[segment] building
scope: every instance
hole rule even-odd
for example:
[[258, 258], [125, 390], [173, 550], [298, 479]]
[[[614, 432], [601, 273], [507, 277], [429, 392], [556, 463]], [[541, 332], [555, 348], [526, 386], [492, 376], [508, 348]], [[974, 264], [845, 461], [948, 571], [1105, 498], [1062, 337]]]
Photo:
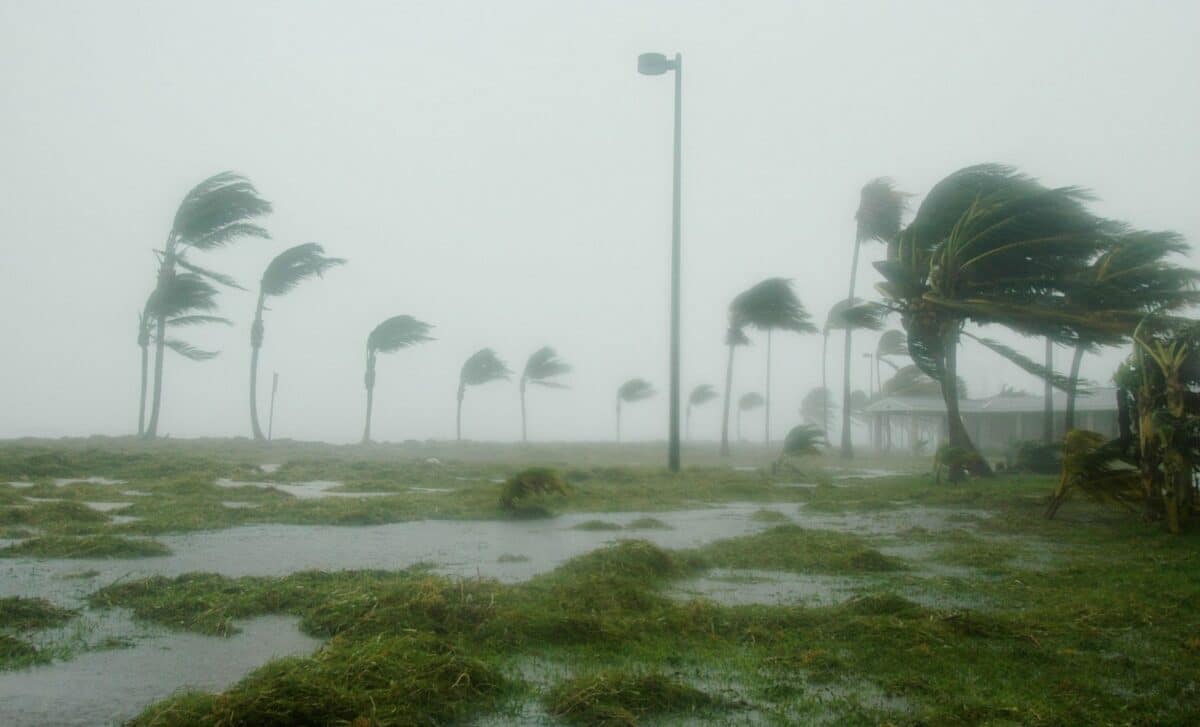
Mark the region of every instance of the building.
[[[974, 443], [982, 450], [998, 451], [1006, 449], [1015, 442], [1041, 439], [1043, 432], [1044, 398], [1019, 392], [1015, 393], [1006, 392], [992, 397], [960, 400], [959, 405], [964, 424]], [[925, 448], [931, 451], [946, 438], [946, 410], [942, 397], [910, 396], [884, 397], [872, 402], [863, 410], [871, 426], [872, 440], [877, 449], [906, 448]], [[1075, 404], [1075, 428], [1098, 431], [1108, 437], [1117, 437], [1118, 429], [1116, 388], [1098, 388], [1088, 393], [1077, 396]], [[1064, 393], [1055, 391], [1053, 400], [1056, 437], [1062, 437], [1064, 430], [1066, 397]]]

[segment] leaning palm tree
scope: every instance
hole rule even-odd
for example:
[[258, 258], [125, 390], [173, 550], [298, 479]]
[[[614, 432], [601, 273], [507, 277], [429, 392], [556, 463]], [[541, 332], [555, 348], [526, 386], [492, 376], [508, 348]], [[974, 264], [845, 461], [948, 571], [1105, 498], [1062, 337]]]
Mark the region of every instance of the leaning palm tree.
[[462, 409], [466, 388], [470, 386], [476, 386], [499, 380], [508, 380], [511, 376], [512, 372], [498, 356], [493, 349], [484, 348], [471, 355], [464, 363], [460, 373], [460, 379], [457, 394], [456, 437], [457, 441], [462, 441], [461, 419]]
[[826, 444], [823, 432], [820, 428], [809, 424], [795, 426], [787, 434], [784, 440], [782, 451], [779, 458], [772, 468], [776, 470], [782, 467], [789, 457], [815, 456], [820, 454], [822, 446]]
[[784, 278], [767, 278], [735, 297], [730, 307], [730, 316], [737, 324], [739, 328], [750, 327], [765, 331], [767, 335], [765, 395], [765, 443], [770, 446], [771, 347], [773, 331], [780, 330], [801, 333], [813, 333], [817, 331], [803, 305], [793, 291], [791, 281]]
[[[867, 183], [861, 190], [859, 207], [856, 212], [856, 229], [847, 301], [854, 301], [861, 244], [865, 241], [878, 241], [886, 243], [895, 238], [900, 229], [908, 195], [895, 189], [893, 182], [886, 178], [877, 178]], [[851, 458], [853, 454], [851, 435], [850, 397], [851, 391], [850, 374], [852, 350], [852, 328], [846, 326], [844, 340], [841, 452], [843, 458]]]
[[376, 378], [376, 358], [379, 353], [391, 353], [421, 343], [434, 340], [428, 335], [433, 326], [407, 315], [400, 315], [388, 319], [381, 323], [369, 334], [366, 344], [366, 369], [364, 380], [367, 396], [366, 418], [363, 437], [363, 444], [371, 442], [371, 423], [373, 408], [373, 394]]
[[[880, 330], [883, 326], [887, 310], [878, 304], [864, 301], [856, 298], [847, 298], [836, 303], [829, 311], [822, 330], [823, 337], [822, 350], [822, 388], [827, 389], [827, 350], [830, 333], [835, 330], [843, 330], [848, 333], [853, 330]], [[830, 418], [828, 412], [821, 418], [828, 423]], [[828, 396], [825, 401], [827, 407], [832, 398]], [[848, 397], [848, 391], [843, 390], [844, 397]], [[842, 416], [847, 416], [845, 409]]]
[[735, 350], [737, 346], [748, 346], [750, 342], [744, 331], [733, 319], [733, 315], [726, 333], [725, 342], [728, 348], [728, 355], [723, 406], [720, 456], [726, 456], [730, 455], [729, 438], [729, 420], [731, 403], [732, 381], [732, 376]]
[[[190, 260], [189, 253], [193, 251], [211, 251], [227, 245], [242, 237], [269, 237], [266, 230], [252, 221], [271, 212], [271, 204], [259, 196], [257, 191], [247, 179], [232, 172], [224, 172], [201, 182], [186, 195], [177, 210], [163, 250], [158, 251], [159, 265], [155, 290], [160, 291], [170, 286], [179, 268], [224, 285], [237, 286], [230, 278], [197, 265]], [[149, 422], [143, 435], [150, 438], [157, 436], [161, 409], [164, 354], [167, 343], [167, 316], [152, 312], [152, 318], [146, 322], [153, 331], [155, 350], [153, 397]]]
[[621, 442], [621, 424], [622, 404], [635, 403], [652, 397], [655, 393], [653, 386], [645, 380], [640, 378], [633, 378], [625, 382], [618, 388], [616, 396], [616, 428], [617, 442]]
[[[217, 289], [199, 275], [192, 273], [183, 273], [174, 276], [164, 287], [158, 288], [150, 294], [142, 311], [139, 315], [138, 344], [141, 350], [141, 362], [138, 429], [140, 436], [145, 434], [146, 403], [148, 388], [149, 346], [157, 341], [154, 323], [160, 319], [165, 320], [165, 330], [209, 323], [232, 324], [227, 318], [207, 314], [216, 308]], [[217, 353], [198, 349], [177, 338], [165, 338], [163, 345], [190, 360], [203, 361], [215, 357]]]
[[695, 387], [691, 392], [688, 398], [686, 413], [686, 433], [687, 439], [690, 439], [690, 426], [693, 407], [704, 405], [718, 396], [714, 387], [708, 384], [702, 384]]
[[527, 441], [526, 412], [526, 391], [527, 383], [548, 388], [566, 388], [566, 385], [553, 379], [571, 372], [571, 366], [560, 359], [553, 348], [546, 346], [534, 352], [528, 359], [521, 377], [519, 387], [521, 407], [522, 431], [522, 441]]
[[756, 409], [763, 406], [765, 401], [764, 397], [756, 392], [750, 392], [741, 396], [738, 401], [737, 426], [737, 437], [739, 441], [743, 441], [741, 425], [742, 413]]
[[250, 400], [250, 411], [253, 437], [259, 441], [265, 440], [258, 418], [257, 409], [257, 370], [264, 332], [263, 315], [268, 297], [277, 297], [287, 294], [305, 280], [314, 277], [322, 277], [327, 270], [345, 263], [345, 259], [325, 257], [323, 247], [315, 243], [305, 243], [286, 250], [274, 258], [268, 265], [260, 281], [260, 290], [251, 331]]

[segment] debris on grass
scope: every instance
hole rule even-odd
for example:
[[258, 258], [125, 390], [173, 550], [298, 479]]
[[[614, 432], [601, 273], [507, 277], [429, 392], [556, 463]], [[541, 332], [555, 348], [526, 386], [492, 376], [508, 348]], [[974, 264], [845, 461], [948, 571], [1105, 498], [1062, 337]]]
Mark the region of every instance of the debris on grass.
[[866, 544], [864, 540], [851, 534], [832, 531], [806, 529], [794, 524], [776, 526], [759, 534], [715, 542], [697, 550], [695, 555], [706, 564], [716, 567], [831, 574], [896, 571], [906, 568], [901, 562], [885, 555]]
[[652, 672], [640, 674], [619, 670], [611, 670], [589, 675], [570, 678], [554, 686], [545, 696], [545, 706], [550, 715], [574, 724], [593, 725], [637, 725], [641, 719], [653, 715], [668, 715], [691, 714], [711, 717], [713, 712], [732, 708], [732, 703], [714, 697], [665, 674]]
[[144, 539], [135, 539], [110, 535], [74, 536], [43, 536], [23, 541], [4, 548], [0, 548], [0, 558], [9, 557], [29, 557], [53, 559], [132, 558], [154, 557], [169, 555], [171, 551], [164, 545], [156, 541]]
[[43, 629], [61, 625], [73, 617], [76, 612], [58, 606], [43, 598], [29, 598], [18, 596], [0, 597], [0, 628], [24, 631]]

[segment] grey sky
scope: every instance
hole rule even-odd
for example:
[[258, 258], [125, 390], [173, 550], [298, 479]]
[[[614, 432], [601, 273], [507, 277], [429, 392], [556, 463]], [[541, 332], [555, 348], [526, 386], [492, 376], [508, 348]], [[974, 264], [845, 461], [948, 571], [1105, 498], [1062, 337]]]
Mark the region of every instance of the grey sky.
[[[383, 440], [452, 436], [457, 369], [471, 351], [491, 345], [518, 370], [530, 352], [549, 343], [576, 367], [573, 390], [532, 392], [530, 430], [536, 438], [603, 439], [613, 436], [613, 392], [624, 378], [643, 375], [664, 393], [626, 412], [625, 433], [639, 438], [664, 436], [670, 183], [671, 81], [636, 75], [635, 55], [648, 50], [684, 53], [684, 385], [722, 382], [724, 309], [732, 295], [768, 275], [788, 276], [817, 320], [845, 293], [858, 189], [873, 176], [888, 175], [916, 194], [960, 166], [983, 161], [1009, 162], [1049, 183], [1092, 187], [1101, 212], [1145, 227], [1174, 229], [1200, 243], [1197, 2], [802, 3], [798, 2], [55, 2], [0, 0], [0, 338], [0, 437], [129, 433], [136, 427], [136, 315], [153, 283], [154, 258], [180, 198], [196, 181], [225, 168], [246, 173], [275, 205], [271, 241], [250, 241], [204, 259], [250, 286], [273, 254], [311, 239], [351, 263], [276, 303], [267, 318], [261, 381], [281, 372], [278, 435], [351, 442], [362, 432], [364, 336], [383, 318], [404, 312], [434, 323], [437, 343], [380, 358], [374, 431]], [[254, 301], [249, 293], [222, 292], [222, 309], [237, 325], [193, 335], [194, 342], [223, 349], [220, 359], [203, 364], [168, 359], [163, 430], [175, 436], [247, 434], [248, 329]], [[796, 423], [799, 399], [820, 377], [820, 336], [778, 336], [775, 348], [775, 432]], [[515, 382], [468, 392], [463, 433], [471, 438], [508, 439], [520, 436]], [[1037, 384], [995, 356], [966, 343], [960, 364], [974, 394], [992, 393], [1005, 381], [1030, 389]], [[764, 348], [740, 350], [734, 394], [761, 387]], [[1106, 381], [1118, 356], [1085, 360], [1084, 375]], [[716, 436], [719, 407], [712, 405], [695, 420], [697, 436]], [[861, 288], [869, 290], [880, 248], [867, 247]], [[866, 387], [866, 363], [859, 359], [856, 388]], [[1033, 355], [1039, 343], [1014, 339]]]

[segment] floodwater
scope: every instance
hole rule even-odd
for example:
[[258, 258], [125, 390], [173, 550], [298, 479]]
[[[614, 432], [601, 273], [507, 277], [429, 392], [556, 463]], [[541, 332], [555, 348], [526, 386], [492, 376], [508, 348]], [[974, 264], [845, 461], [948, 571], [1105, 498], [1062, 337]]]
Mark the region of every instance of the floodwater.
[[385, 496], [395, 494], [391, 492], [334, 492], [329, 490], [342, 486], [342, 482], [321, 480], [305, 482], [291, 483], [258, 482], [252, 481], [237, 481], [226, 478], [221, 478], [214, 481], [217, 486], [227, 488], [249, 487], [279, 490], [299, 499], [318, 499], [328, 497], [358, 498], [378, 496]]

